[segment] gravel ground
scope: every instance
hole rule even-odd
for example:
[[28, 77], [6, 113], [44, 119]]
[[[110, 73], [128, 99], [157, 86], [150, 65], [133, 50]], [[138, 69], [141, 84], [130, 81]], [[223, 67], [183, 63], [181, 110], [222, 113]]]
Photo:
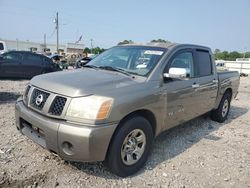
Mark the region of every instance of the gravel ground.
[[220, 124], [212, 121], [206, 116], [199, 117], [189, 122], [172, 129], [160, 135], [155, 142], [151, 155], [145, 167], [135, 175], [131, 177], [122, 179], [113, 175], [100, 163], [69, 163], [63, 160], [34, 143], [18, 132], [15, 127], [14, 110], [14, 103], [18, 96], [22, 94], [24, 87], [29, 81], [23, 80], [18, 80], [14, 81], [6, 80], [0, 80], [0, 187], [23, 187], [23, 186], [36, 187], [144, 187], [250, 187], [250, 103], [249, 99], [250, 95], [250, 78], [241, 78], [241, 83], [238, 97], [232, 103], [232, 107], [227, 122]]

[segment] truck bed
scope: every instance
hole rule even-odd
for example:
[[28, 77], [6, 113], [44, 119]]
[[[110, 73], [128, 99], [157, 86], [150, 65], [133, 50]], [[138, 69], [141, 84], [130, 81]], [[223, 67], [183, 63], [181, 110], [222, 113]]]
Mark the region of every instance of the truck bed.
[[232, 98], [235, 98], [237, 94], [238, 89], [240, 80], [240, 76], [238, 72], [239, 71], [228, 71], [222, 70], [224, 71], [219, 71], [217, 72], [218, 78], [219, 87], [218, 91], [218, 95], [216, 105], [217, 108], [218, 106], [220, 101], [227, 88], [231, 88], [233, 89], [229, 92], [232, 92]]

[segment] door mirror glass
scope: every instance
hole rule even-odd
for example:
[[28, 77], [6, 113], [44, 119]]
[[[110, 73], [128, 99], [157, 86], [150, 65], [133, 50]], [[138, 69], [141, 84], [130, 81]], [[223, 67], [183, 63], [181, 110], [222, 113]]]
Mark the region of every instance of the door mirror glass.
[[173, 67], [169, 69], [169, 73], [164, 73], [164, 78], [168, 78], [181, 79], [186, 79], [187, 77], [187, 70], [184, 68], [173, 68]]

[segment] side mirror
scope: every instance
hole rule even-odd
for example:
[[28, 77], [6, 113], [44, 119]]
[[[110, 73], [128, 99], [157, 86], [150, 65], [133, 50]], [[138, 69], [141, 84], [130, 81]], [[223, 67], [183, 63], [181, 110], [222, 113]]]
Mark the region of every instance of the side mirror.
[[187, 70], [184, 68], [170, 68], [169, 71], [169, 73], [164, 73], [164, 78], [170, 78], [179, 79], [183, 79], [187, 78]]

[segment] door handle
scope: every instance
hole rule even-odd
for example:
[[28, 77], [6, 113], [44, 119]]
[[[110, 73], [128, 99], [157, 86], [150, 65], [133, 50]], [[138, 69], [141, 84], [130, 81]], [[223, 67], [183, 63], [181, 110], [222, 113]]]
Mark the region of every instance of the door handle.
[[219, 82], [217, 81], [219, 80], [215, 79], [214, 78], [213, 83], [217, 83], [216, 84]]
[[200, 87], [200, 85], [195, 83], [192, 85], [192, 89], [193, 87], [195, 89]]

